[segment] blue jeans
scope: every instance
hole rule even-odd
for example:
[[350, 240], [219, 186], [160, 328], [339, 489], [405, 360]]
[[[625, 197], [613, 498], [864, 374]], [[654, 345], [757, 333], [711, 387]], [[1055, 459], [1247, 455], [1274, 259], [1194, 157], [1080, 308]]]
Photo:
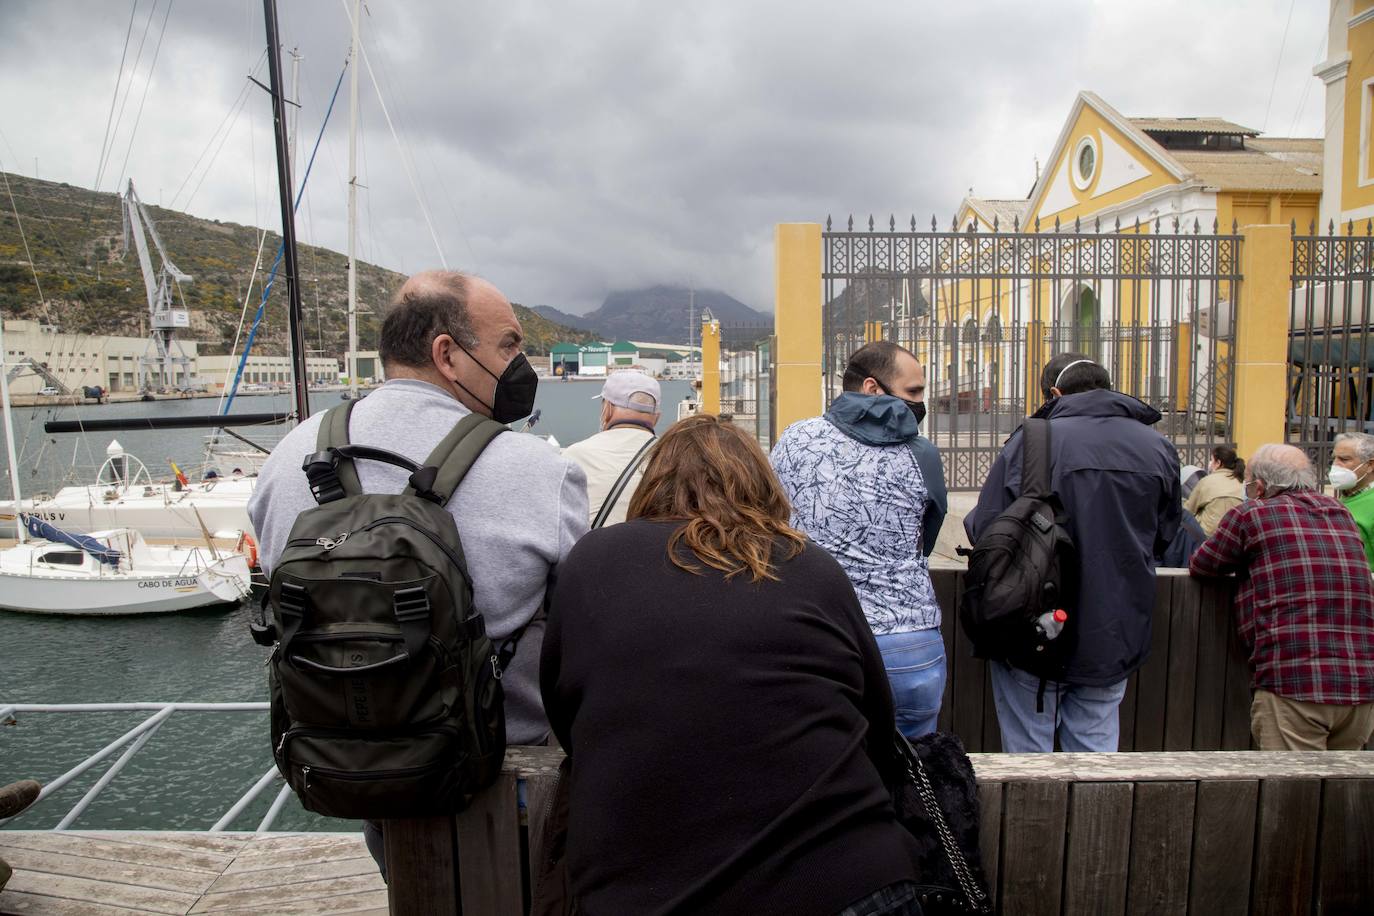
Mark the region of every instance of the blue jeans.
[[1125, 692], [1126, 680], [1104, 687], [1094, 687], [1046, 682], [1043, 700], [1043, 712], [1036, 712], [1040, 678], [1002, 662], [994, 661], [988, 663], [1002, 740], [1002, 751], [1009, 753], [1053, 752], [1056, 735], [1064, 752], [1117, 752], [1119, 743], [1119, 707]]
[[876, 636], [893, 695], [896, 724], [903, 734], [912, 739], [934, 731], [940, 710], [946, 677], [946, 663], [943, 639], [939, 629], [929, 629]]

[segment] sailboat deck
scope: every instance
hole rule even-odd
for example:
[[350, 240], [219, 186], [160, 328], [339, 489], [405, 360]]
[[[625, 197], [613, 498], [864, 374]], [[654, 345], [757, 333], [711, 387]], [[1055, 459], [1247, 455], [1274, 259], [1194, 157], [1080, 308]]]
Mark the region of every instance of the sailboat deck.
[[14, 876], [0, 896], [0, 914], [53, 914], [197, 914], [210, 912], [296, 914], [387, 914], [387, 891], [360, 834], [317, 833], [311, 834], [253, 833], [0, 831], [0, 855], [14, 867]]

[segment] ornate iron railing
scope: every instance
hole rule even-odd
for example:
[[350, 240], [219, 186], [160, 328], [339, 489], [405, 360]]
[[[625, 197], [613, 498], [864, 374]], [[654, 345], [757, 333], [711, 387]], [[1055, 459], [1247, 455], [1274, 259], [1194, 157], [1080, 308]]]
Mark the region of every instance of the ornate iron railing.
[[868, 340], [890, 339], [914, 352], [926, 367], [928, 415], [923, 431], [940, 446], [952, 489], [978, 489], [1007, 436], [1043, 402], [1040, 374], [1052, 355], [1066, 351], [1083, 352], [1109, 369], [1116, 389], [1137, 397], [1161, 412], [1160, 431], [1172, 438], [1184, 463], [1205, 465], [1211, 447], [1232, 441], [1234, 309], [1240, 282], [1240, 235], [1170, 222], [1104, 227], [1100, 224], [1045, 227], [986, 232], [929, 229], [898, 229], [894, 218], [886, 226], [854, 229], [852, 218], [841, 230], [828, 221], [823, 236], [823, 378], [827, 400], [838, 395], [847, 358]]
[[1287, 386], [1287, 441], [1306, 450], [1319, 470], [1330, 465], [1334, 441], [1341, 433], [1374, 433], [1374, 309], [1370, 292], [1374, 279], [1374, 225], [1368, 222], [1358, 228], [1351, 222], [1340, 228], [1329, 222], [1326, 234], [1319, 234], [1314, 225], [1302, 236], [1293, 225], [1291, 294]]

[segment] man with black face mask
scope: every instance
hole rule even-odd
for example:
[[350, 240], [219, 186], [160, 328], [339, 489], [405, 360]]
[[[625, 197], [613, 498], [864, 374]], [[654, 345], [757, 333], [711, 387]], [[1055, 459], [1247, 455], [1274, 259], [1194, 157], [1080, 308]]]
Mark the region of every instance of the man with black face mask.
[[842, 393], [824, 415], [788, 426], [772, 451], [771, 462], [792, 504], [792, 523], [833, 555], [849, 576], [879, 646], [891, 684], [898, 726], [911, 739], [934, 730], [942, 698], [946, 671], [940, 616], [926, 562], [935, 545], [947, 508], [943, 468], [934, 443], [920, 435], [919, 424], [924, 418], [925, 371], [913, 354], [893, 342], [877, 340], [854, 352], [845, 370]]
[[[459, 272], [435, 271], [418, 274], [404, 282], [388, 309], [380, 335], [380, 351], [387, 382], [355, 405], [349, 420], [350, 442], [382, 448], [421, 463], [462, 418], [475, 412], [508, 424], [532, 413], [536, 380], [521, 349], [522, 329], [507, 298], [491, 283]], [[584, 472], [540, 438], [511, 432], [496, 436], [481, 454], [446, 506], [455, 518], [474, 587], [474, 606], [481, 610], [489, 636], [499, 644], [520, 632], [513, 658], [503, 675], [507, 737], [511, 745], [543, 743], [548, 731], [538, 686], [538, 666], [544, 627], [541, 609], [558, 565], [589, 526]], [[315, 450], [322, 412], [301, 423], [284, 438], [264, 464], [248, 511], [258, 537], [260, 564], [268, 574], [279, 559], [297, 514], [316, 505], [301, 464]], [[397, 466], [361, 460], [355, 466], [364, 492], [400, 493], [409, 475]], [[380, 831], [369, 823], [364, 833], [380, 863]]]

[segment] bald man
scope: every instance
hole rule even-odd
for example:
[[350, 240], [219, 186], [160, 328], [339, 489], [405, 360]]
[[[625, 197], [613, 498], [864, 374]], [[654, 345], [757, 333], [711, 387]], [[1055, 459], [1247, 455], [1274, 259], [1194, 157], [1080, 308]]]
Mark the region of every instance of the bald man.
[[1363, 748], [1374, 731], [1374, 590], [1359, 529], [1343, 505], [1319, 492], [1317, 476], [1305, 452], [1290, 445], [1270, 444], [1259, 447], [1246, 467], [1245, 490], [1248, 501], [1231, 510], [1192, 558], [1189, 571], [1196, 576], [1221, 576], [1236, 572], [1241, 578], [1235, 603], [1239, 632], [1249, 648], [1253, 673], [1252, 732], [1261, 750], [1353, 750]]
[[[437, 271], [418, 274], [403, 283], [388, 309], [380, 335], [380, 354], [388, 381], [354, 406], [349, 431], [351, 443], [381, 447], [421, 463], [461, 419], [474, 411], [508, 424], [531, 413], [536, 381], [521, 350], [523, 331], [507, 298], [493, 284], [469, 274]], [[474, 588], [474, 606], [483, 612], [487, 632], [498, 645], [520, 632], [515, 656], [503, 676], [507, 737], [511, 745], [544, 743], [548, 730], [538, 687], [538, 665], [544, 629], [541, 611], [557, 567], [588, 527], [585, 475], [578, 465], [564, 458], [540, 437], [500, 434], [488, 445], [448, 503], [461, 537]], [[322, 412], [301, 423], [283, 439], [264, 464], [248, 511], [259, 540], [261, 565], [268, 575], [282, 553], [297, 514], [316, 505], [301, 464], [315, 450]], [[402, 468], [361, 460], [356, 466], [364, 492], [400, 493], [408, 479]], [[380, 865], [380, 832], [370, 823], [365, 833]]]

